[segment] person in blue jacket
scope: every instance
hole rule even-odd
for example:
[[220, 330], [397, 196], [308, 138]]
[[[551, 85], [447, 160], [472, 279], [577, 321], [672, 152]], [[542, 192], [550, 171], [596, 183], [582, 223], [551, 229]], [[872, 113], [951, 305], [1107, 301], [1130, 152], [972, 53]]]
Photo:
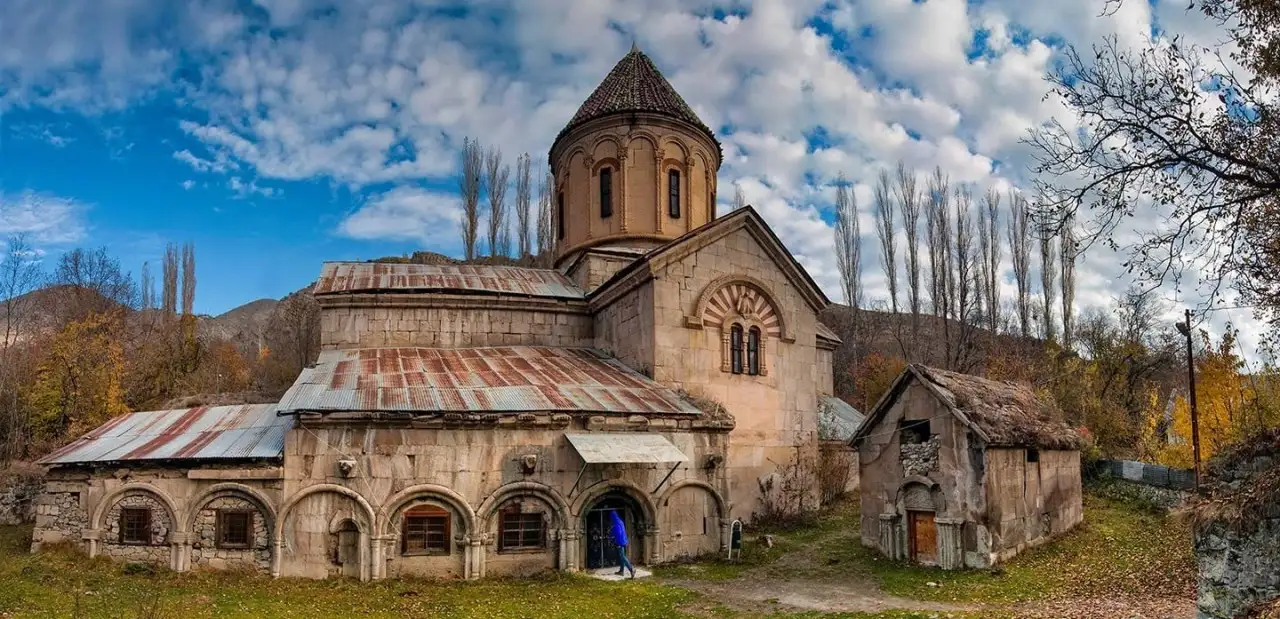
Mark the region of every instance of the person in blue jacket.
[[611, 530], [611, 535], [613, 543], [617, 546], [619, 568], [616, 574], [623, 575], [625, 570], [629, 570], [631, 579], [635, 579], [635, 569], [631, 564], [627, 556], [627, 551], [628, 539], [625, 526], [623, 521], [616, 510], [610, 510], [610, 514], [612, 523]]

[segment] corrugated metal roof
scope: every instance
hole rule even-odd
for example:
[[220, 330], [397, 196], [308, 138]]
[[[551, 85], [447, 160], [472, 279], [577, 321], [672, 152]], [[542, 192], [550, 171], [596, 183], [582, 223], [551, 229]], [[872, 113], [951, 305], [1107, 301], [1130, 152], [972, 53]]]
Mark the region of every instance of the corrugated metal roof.
[[699, 414], [699, 410], [672, 390], [634, 371], [613, 358], [593, 349], [525, 346], [454, 349], [414, 348], [381, 348], [323, 351], [315, 368], [304, 371], [282, 399], [278, 413], [345, 411], [436, 412], [527, 412], [540, 411]]
[[578, 285], [557, 270], [485, 265], [433, 265], [411, 264], [330, 262], [323, 265], [321, 275], [313, 291], [315, 295], [376, 291], [445, 291], [469, 293], [487, 293], [571, 299], [585, 299], [585, 293]]
[[819, 430], [820, 438], [824, 440], [837, 440], [846, 441], [850, 439], [858, 428], [865, 420], [865, 415], [851, 405], [839, 398], [828, 396], [819, 396]]
[[260, 459], [281, 457], [286, 433], [293, 421], [276, 415], [277, 403], [208, 407], [130, 413], [117, 417], [42, 459], [41, 464], [62, 464], [125, 461], [182, 459]]
[[659, 434], [643, 433], [595, 433], [591, 434], [566, 434], [566, 438], [586, 463], [659, 463], [686, 462], [690, 459], [665, 437]]

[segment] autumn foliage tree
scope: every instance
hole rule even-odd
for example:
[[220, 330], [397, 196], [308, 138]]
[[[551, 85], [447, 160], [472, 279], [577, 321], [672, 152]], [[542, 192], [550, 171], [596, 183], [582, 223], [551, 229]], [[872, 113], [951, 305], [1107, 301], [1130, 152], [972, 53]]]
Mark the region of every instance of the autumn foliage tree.
[[113, 417], [128, 411], [122, 386], [124, 371], [124, 352], [119, 340], [119, 317], [102, 313], [71, 322], [55, 336], [38, 368], [36, 381], [30, 391], [32, 413], [31, 426], [34, 438], [47, 444], [60, 444], [93, 428]]

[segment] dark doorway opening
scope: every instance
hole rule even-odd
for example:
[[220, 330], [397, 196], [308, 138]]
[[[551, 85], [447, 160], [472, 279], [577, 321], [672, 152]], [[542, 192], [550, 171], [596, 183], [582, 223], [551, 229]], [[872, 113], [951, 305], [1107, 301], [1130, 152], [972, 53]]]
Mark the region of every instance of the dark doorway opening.
[[622, 491], [612, 491], [595, 500], [585, 512], [583, 525], [585, 533], [586, 555], [585, 563], [587, 570], [618, 566], [616, 549], [611, 537], [611, 519], [610, 512], [616, 510], [624, 522], [629, 543], [627, 550], [628, 559], [634, 564], [643, 564], [643, 533], [647, 527], [643, 517], [643, 512], [636, 501]]

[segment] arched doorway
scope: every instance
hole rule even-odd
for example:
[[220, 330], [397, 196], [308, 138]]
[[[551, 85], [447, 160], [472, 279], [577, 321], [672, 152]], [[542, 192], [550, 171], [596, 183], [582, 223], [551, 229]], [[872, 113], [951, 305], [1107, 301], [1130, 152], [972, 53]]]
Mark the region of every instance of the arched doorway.
[[617, 511], [621, 517], [626, 528], [629, 545], [627, 549], [627, 556], [634, 565], [644, 563], [644, 534], [648, 524], [644, 520], [644, 511], [636, 501], [621, 490], [614, 490], [605, 493], [593, 501], [583, 513], [583, 525], [585, 548], [585, 568], [590, 569], [608, 568], [618, 566], [616, 550], [611, 537], [611, 511]]

